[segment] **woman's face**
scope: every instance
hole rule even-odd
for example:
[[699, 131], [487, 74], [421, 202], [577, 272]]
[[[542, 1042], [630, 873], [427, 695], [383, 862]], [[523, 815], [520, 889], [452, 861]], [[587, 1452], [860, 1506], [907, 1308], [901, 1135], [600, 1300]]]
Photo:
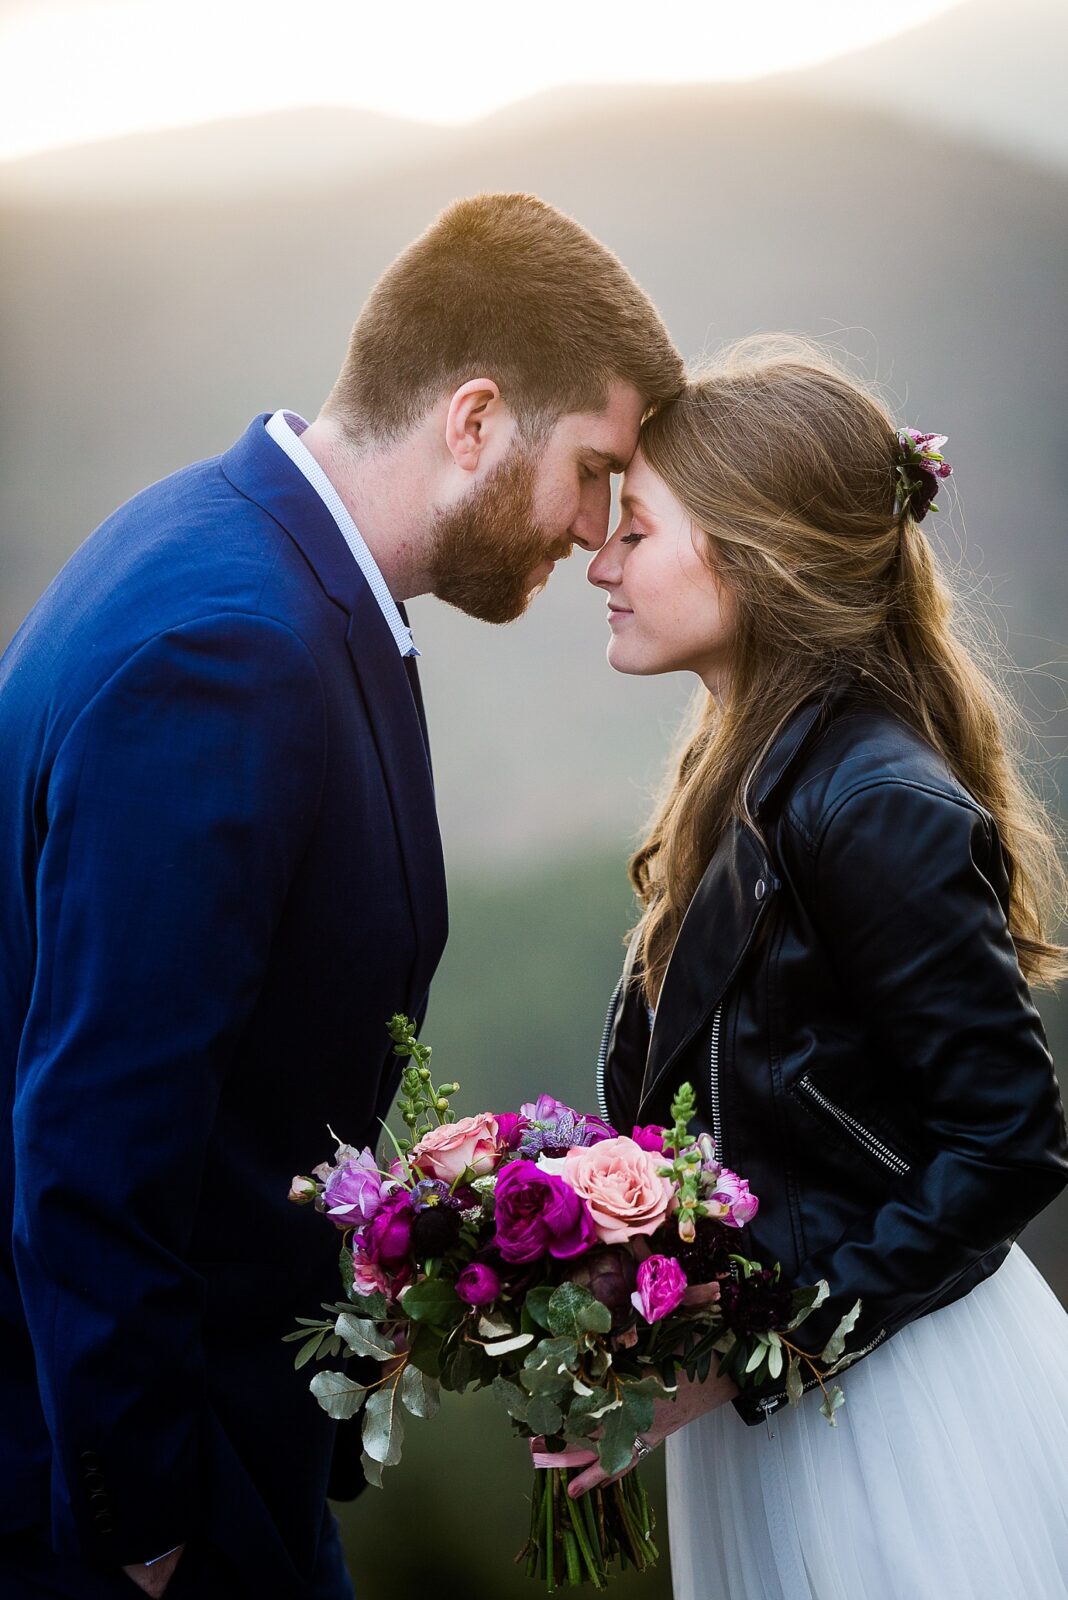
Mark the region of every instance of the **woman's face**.
[[733, 605], [725, 586], [718, 581], [697, 548], [698, 535], [689, 516], [663, 480], [650, 467], [638, 449], [624, 475], [620, 522], [588, 568], [589, 581], [607, 593], [610, 634], [608, 663], [619, 672], [645, 675], [687, 670], [697, 673], [712, 693], [722, 694], [734, 629]]

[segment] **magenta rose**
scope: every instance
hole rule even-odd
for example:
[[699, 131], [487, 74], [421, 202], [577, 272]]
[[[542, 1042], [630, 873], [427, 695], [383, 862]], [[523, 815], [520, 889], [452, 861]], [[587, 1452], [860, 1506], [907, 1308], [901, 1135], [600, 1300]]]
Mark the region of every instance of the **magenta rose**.
[[374, 1154], [367, 1148], [357, 1155], [353, 1154], [328, 1172], [321, 1198], [322, 1208], [340, 1228], [360, 1227], [372, 1219], [382, 1202], [383, 1182]]
[[483, 1263], [473, 1262], [462, 1271], [456, 1281], [456, 1293], [461, 1300], [475, 1308], [491, 1304], [498, 1296], [501, 1290], [501, 1280], [493, 1268]]
[[652, 1255], [642, 1262], [638, 1269], [636, 1290], [631, 1297], [632, 1304], [649, 1324], [660, 1320], [675, 1310], [682, 1301], [688, 1286], [686, 1275], [676, 1259], [662, 1255]]
[[584, 1203], [568, 1184], [529, 1161], [517, 1161], [506, 1166], [499, 1174], [495, 1192], [496, 1243], [505, 1261], [512, 1263], [532, 1261], [546, 1254], [562, 1259], [579, 1255], [597, 1242], [594, 1226]]
[[407, 1191], [401, 1190], [386, 1197], [363, 1235], [363, 1247], [367, 1257], [376, 1264], [387, 1269], [395, 1269], [408, 1261], [411, 1249], [412, 1227], [415, 1213], [411, 1197]]
[[633, 1140], [642, 1150], [655, 1154], [663, 1154], [664, 1148], [664, 1130], [661, 1126], [653, 1125], [647, 1125], [643, 1126], [635, 1125], [631, 1136]]

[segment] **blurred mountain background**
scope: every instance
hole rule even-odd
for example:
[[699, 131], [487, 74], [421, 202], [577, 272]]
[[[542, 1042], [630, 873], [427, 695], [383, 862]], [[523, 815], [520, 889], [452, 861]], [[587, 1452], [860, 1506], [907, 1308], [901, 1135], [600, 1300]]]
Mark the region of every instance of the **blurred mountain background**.
[[[687, 357], [754, 330], [792, 329], [827, 339], [886, 394], [901, 421], [949, 433], [955, 492], [932, 529], [964, 592], [1015, 667], [1010, 680], [1036, 727], [1036, 777], [1054, 803], [1063, 789], [1068, 578], [1065, 313], [1068, 266], [1068, 113], [1063, 94], [1068, 15], [1060, 0], [1024, 0], [1009, 11], [989, 0], [967, 0], [923, 27], [821, 66], [747, 85], [560, 90], [459, 128], [431, 127], [348, 110], [294, 111], [71, 148], [0, 164], [0, 645], [75, 547], [113, 507], [155, 477], [227, 447], [256, 413], [284, 405], [313, 416], [337, 372], [356, 310], [383, 266], [452, 198], [484, 189], [530, 189], [570, 212], [617, 251], [656, 301]], [[452, 897], [452, 934], [425, 1031], [468, 1106], [511, 1106], [547, 1087], [589, 1102], [597, 1040], [632, 908], [624, 868], [691, 693], [689, 681], [616, 678], [606, 667], [603, 602], [572, 561], [518, 625], [490, 630], [426, 599], [411, 605], [430, 720]], [[408, 1458], [384, 1498], [370, 1492], [344, 1515], [362, 1600], [415, 1592], [432, 1550], [436, 1587], [470, 1586], [501, 1597], [532, 1592], [509, 1564], [523, 1535], [525, 1470], [501, 1414], [471, 1398], [448, 1408], [451, 1423], [409, 1428]], [[1024, 1243], [1066, 1300], [1065, 1200], [1028, 1229]], [[1040, 996], [1056, 1056], [1068, 1060], [1068, 1008]], [[639, 1587], [648, 1600], [669, 1594], [666, 1564]]]

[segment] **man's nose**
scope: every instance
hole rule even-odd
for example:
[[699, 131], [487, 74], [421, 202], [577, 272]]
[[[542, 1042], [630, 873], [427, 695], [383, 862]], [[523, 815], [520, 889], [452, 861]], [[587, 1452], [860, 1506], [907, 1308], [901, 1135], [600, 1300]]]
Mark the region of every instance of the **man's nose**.
[[608, 537], [610, 515], [607, 507], [602, 517], [600, 513], [581, 512], [570, 528], [569, 535], [574, 543], [591, 552], [601, 551]]

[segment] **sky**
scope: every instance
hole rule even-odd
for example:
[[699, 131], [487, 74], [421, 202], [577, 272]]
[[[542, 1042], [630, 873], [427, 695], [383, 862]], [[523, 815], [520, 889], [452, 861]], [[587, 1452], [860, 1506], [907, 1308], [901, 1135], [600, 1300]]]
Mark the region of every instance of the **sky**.
[[652, 9], [646, 0], [538, 0], [537, 6], [500, 0], [491, 8], [452, 8], [437, 0], [410, 0], [392, 7], [351, 0], [0, 0], [0, 160], [150, 129], [180, 126], [298, 106], [352, 106], [400, 117], [445, 123], [463, 123], [546, 89], [577, 84], [707, 82], [759, 77], [840, 57], [954, 8], [959, 0], [753, 0], [668, 0]]

